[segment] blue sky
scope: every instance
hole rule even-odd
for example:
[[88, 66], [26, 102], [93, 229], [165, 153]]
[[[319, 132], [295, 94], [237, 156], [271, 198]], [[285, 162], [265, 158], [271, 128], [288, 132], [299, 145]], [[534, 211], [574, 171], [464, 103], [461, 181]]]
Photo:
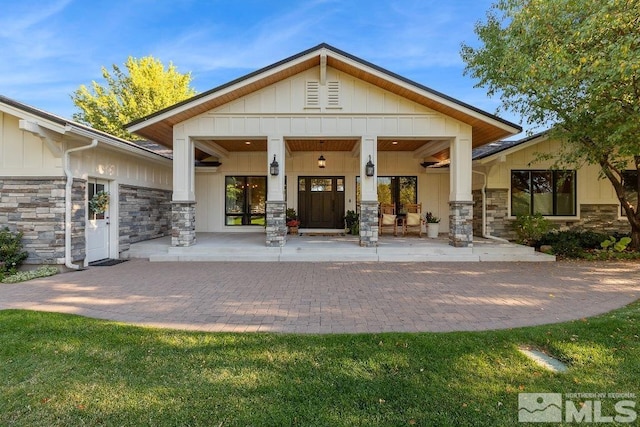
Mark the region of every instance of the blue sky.
[[[463, 76], [464, 65], [459, 54], [461, 42], [475, 44], [474, 24], [484, 18], [492, 0], [400, 0], [396, 1], [330, 0], [293, 1], [281, 0], [93, 0], [27, 0], [3, 4], [0, 16], [0, 94], [68, 118], [76, 111], [69, 95], [82, 84], [89, 85], [93, 79], [103, 84], [100, 67], [124, 63], [128, 56], [139, 58], [150, 54], [167, 64], [172, 61], [180, 72], [191, 72], [195, 89], [202, 92], [324, 42], [391, 71], [494, 114], [500, 100], [487, 98], [484, 88], [474, 89], [475, 80]], [[499, 112], [501, 117], [519, 124], [522, 119], [507, 112]]]

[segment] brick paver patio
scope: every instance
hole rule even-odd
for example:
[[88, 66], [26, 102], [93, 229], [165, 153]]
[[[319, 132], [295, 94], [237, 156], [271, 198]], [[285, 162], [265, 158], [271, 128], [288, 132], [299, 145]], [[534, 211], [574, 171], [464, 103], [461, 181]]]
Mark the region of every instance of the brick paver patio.
[[0, 284], [0, 309], [12, 308], [61, 312], [144, 325], [206, 331], [262, 331], [318, 333], [402, 331], [438, 331], [498, 329], [558, 322], [600, 314], [622, 306], [640, 298], [640, 263], [593, 263], [571, 262], [543, 263], [181, 263], [152, 263], [137, 259], [111, 267], [98, 267], [18, 284]]

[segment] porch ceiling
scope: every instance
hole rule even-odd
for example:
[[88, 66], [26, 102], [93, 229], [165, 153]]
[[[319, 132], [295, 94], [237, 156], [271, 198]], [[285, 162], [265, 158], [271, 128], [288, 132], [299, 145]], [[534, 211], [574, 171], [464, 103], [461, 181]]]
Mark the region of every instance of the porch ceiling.
[[[285, 141], [290, 152], [310, 152], [314, 151], [337, 152], [349, 152], [355, 149], [359, 141], [358, 139], [350, 138], [343, 139], [286, 139]], [[267, 142], [265, 139], [253, 138], [246, 139], [210, 139], [198, 140], [205, 146], [221, 147], [228, 152], [267, 152]], [[414, 152], [426, 146], [426, 145], [441, 141], [426, 139], [401, 139], [379, 139], [377, 149], [381, 152]], [[447, 153], [449, 149], [445, 149], [436, 154], [435, 157], [439, 157]], [[201, 158], [207, 157], [202, 150], [196, 149], [200, 153], [195, 156]]]

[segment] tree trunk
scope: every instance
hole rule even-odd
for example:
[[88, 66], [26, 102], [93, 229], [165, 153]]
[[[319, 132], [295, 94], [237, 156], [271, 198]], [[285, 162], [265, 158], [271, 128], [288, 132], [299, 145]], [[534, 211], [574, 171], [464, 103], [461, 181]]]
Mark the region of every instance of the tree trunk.
[[608, 162], [606, 157], [600, 160], [600, 164], [603, 172], [612, 184], [623, 209], [625, 210], [626, 216], [631, 228], [631, 241], [630, 246], [636, 250], [640, 250], [640, 214], [637, 210], [640, 205], [640, 156], [634, 156], [635, 165], [638, 176], [638, 186], [637, 188], [638, 206], [633, 206], [629, 201], [626, 196], [622, 180], [622, 174]]
[[635, 231], [632, 227], [631, 237], [632, 241], [631, 240], [630, 246], [636, 250], [640, 249], [640, 229], [635, 229]]

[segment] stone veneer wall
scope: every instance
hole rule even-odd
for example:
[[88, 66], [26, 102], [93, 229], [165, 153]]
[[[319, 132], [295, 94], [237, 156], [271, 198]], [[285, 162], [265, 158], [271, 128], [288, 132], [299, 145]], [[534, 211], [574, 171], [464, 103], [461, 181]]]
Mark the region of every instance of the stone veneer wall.
[[171, 235], [171, 216], [172, 212], [171, 201], [172, 191], [125, 185], [119, 185], [119, 252], [129, 250], [131, 244], [142, 241]]
[[[7, 227], [14, 232], [18, 231], [23, 233], [23, 240], [24, 248], [30, 254], [24, 264], [65, 264], [65, 187], [66, 179], [62, 177], [26, 177], [24, 178], [0, 178], [0, 227]], [[74, 179], [72, 189], [72, 261], [77, 262], [85, 259], [85, 209], [86, 181]]]
[[623, 233], [627, 233], [631, 231], [630, 226], [626, 218], [618, 219], [621, 212], [621, 205], [613, 204], [582, 204], [580, 207], [580, 221], [572, 223], [572, 226], [592, 230], [597, 232], [608, 233], [618, 232]]
[[195, 223], [195, 202], [171, 202], [172, 212], [171, 222], [172, 226], [171, 234], [173, 247], [188, 247], [194, 245], [196, 242]]
[[[485, 189], [487, 211], [486, 216], [487, 228], [486, 230], [489, 235], [509, 239], [516, 239], [516, 234], [511, 228], [511, 221], [509, 217], [508, 207], [509, 203], [509, 193], [507, 189]], [[473, 193], [474, 206], [473, 211], [473, 234], [477, 236], [482, 236], [482, 194], [481, 190], [474, 190]]]
[[473, 246], [473, 219], [474, 201], [449, 201], [449, 208], [450, 212], [449, 217], [449, 245], [456, 247], [468, 247]]
[[281, 247], [285, 245], [287, 232], [286, 219], [286, 202], [282, 201], [266, 201], [266, 247]]
[[[555, 219], [551, 217], [546, 217], [558, 228], [573, 228], [586, 229], [604, 233], [628, 233], [631, 229], [625, 218], [619, 219], [620, 206], [613, 204], [580, 204], [580, 217], [575, 219]], [[487, 230], [490, 235], [511, 240], [516, 240], [516, 234], [511, 228], [512, 221], [508, 215], [509, 198], [507, 189], [486, 189], [487, 215]], [[474, 235], [482, 236], [482, 196], [480, 190], [474, 190], [473, 194], [474, 200], [473, 225]]]
[[374, 247], [378, 245], [379, 232], [378, 201], [361, 201], [359, 214], [360, 218], [360, 224], [359, 231], [360, 239], [359, 244], [363, 247]]

